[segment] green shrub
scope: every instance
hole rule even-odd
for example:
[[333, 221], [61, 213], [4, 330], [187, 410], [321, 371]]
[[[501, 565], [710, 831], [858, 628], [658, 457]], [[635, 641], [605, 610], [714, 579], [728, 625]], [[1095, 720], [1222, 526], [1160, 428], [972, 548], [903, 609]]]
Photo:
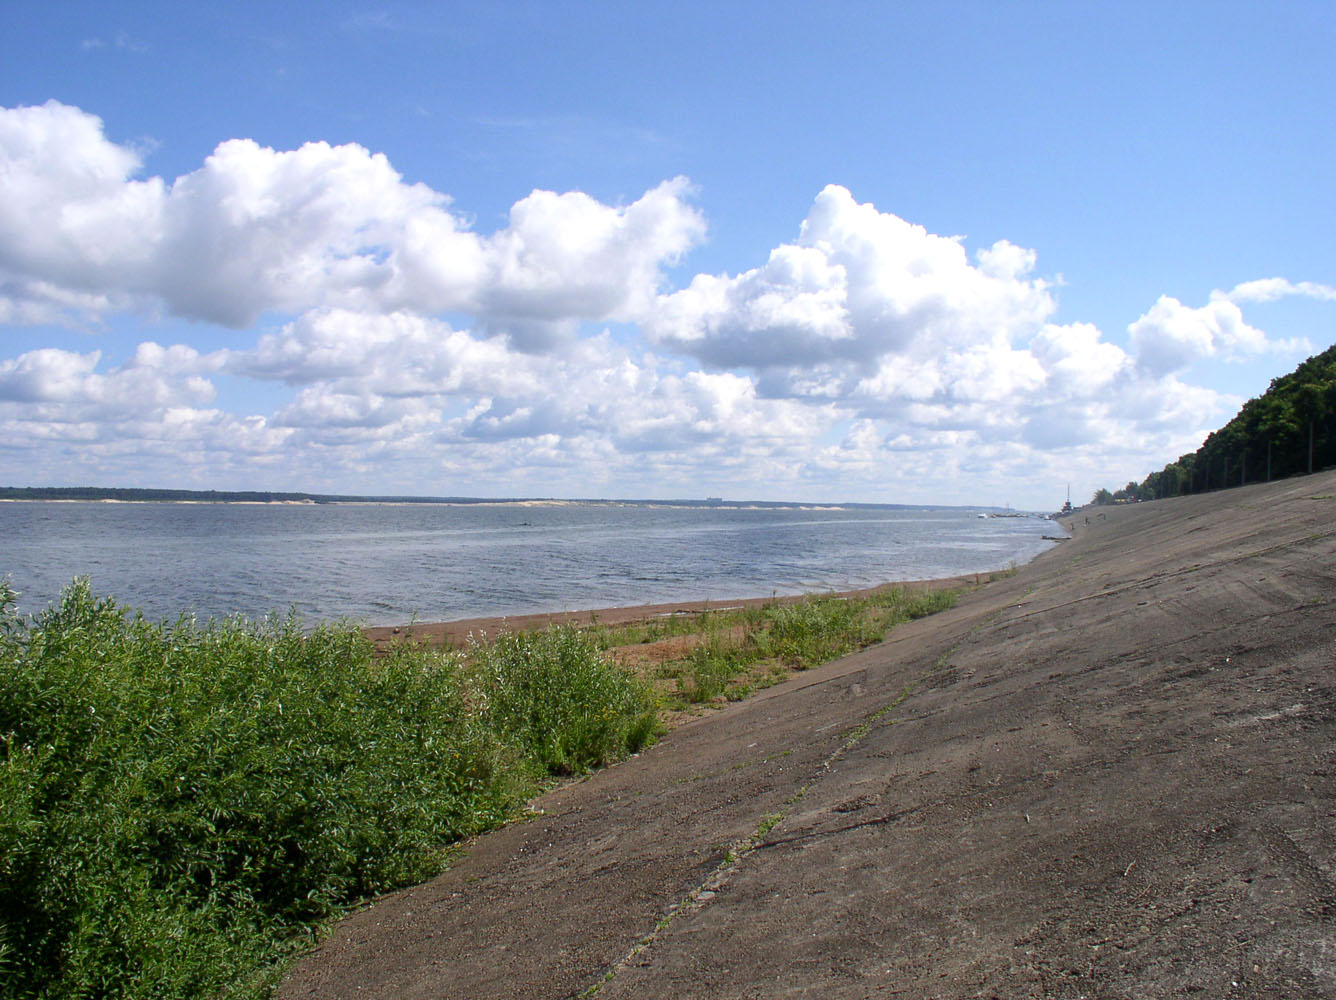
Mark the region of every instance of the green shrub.
[[400, 648], [381, 661], [353, 626], [325, 626], [304, 634], [295, 620], [149, 623], [75, 582], [56, 605], [33, 621], [17, 618], [9, 588], [0, 583], [0, 978], [4, 996], [18, 998], [259, 996], [275, 976], [276, 960], [307, 941], [321, 921], [361, 898], [428, 878], [442, 869], [448, 844], [499, 823], [535, 790], [538, 774], [586, 768], [642, 746], [655, 734], [654, 712], [643, 689], [565, 633], [480, 649], [474, 666], [453, 655]]
[[592, 635], [568, 625], [531, 633], [505, 633], [485, 644], [475, 643], [470, 649], [469, 688], [478, 713], [490, 729], [513, 738], [537, 764], [551, 774], [577, 774], [645, 747], [657, 732], [657, 712], [648, 687], [614, 666]]

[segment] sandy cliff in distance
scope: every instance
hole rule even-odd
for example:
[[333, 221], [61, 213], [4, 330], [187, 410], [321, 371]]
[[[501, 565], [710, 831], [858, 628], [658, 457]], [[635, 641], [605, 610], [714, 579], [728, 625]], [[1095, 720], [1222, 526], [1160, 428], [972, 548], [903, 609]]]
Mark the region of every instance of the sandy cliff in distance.
[[284, 997], [597, 997], [1336, 996], [1336, 473], [1201, 496], [1123, 507], [1073, 519], [1074, 537], [1007, 579], [968, 595], [955, 610], [898, 628], [886, 643], [802, 676], [709, 719], [685, 726], [639, 758], [547, 795], [539, 816], [473, 842], [449, 874], [352, 916], [287, 979]]

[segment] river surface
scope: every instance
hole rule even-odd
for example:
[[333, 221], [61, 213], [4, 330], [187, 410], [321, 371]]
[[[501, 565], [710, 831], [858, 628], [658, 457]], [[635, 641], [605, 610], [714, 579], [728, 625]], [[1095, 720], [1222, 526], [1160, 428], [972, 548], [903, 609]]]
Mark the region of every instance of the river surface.
[[306, 622], [347, 618], [365, 624], [396, 624], [701, 599], [723, 599], [861, 588], [884, 582], [987, 572], [1026, 562], [1052, 544], [1041, 536], [1056, 533], [1053, 522], [1031, 517], [981, 517], [975, 509], [745, 507], [586, 503], [248, 505], [244, 504], [0, 502], [0, 578], [9, 577], [23, 613], [41, 612], [76, 575], [89, 577], [95, 592], [161, 621], [184, 613], [209, 618], [295, 612]]

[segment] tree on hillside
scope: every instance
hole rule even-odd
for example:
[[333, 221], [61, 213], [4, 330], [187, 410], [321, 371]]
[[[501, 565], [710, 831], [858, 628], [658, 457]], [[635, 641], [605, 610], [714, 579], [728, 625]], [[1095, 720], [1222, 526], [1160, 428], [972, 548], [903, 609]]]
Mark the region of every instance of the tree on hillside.
[[1336, 464], [1336, 345], [1304, 361], [1292, 373], [1273, 379], [1266, 393], [1247, 402], [1232, 420], [1208, 436], [1198, 450], [1149, 475], [1139, 487], [1133, 483], [1114, 493], [1101, 489], [1095, 495], [1094, 503], [1149, 499], [1186, 494], [1307, 473]]
[[1273, 396], [1269, 394], [1256, 400], [1257, 428], [1259, 436], [1265, 441], [1266, 451], [1266, 469], [1265, 478], [1269, 481], [1273, 474], [1273, 450], [1276, 442], [1291, 439], [1297, 434], [1298, 428], [1292, 408], [1288, 407], [1278, 396]]

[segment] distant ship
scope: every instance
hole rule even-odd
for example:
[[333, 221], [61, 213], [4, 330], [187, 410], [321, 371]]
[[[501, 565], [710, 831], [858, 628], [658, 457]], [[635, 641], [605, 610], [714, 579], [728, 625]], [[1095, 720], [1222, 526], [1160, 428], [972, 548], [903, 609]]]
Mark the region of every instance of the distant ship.
[[721, 503], [724, 498], [716, 496], [706, 497], [706, 502], [711, 503]]

